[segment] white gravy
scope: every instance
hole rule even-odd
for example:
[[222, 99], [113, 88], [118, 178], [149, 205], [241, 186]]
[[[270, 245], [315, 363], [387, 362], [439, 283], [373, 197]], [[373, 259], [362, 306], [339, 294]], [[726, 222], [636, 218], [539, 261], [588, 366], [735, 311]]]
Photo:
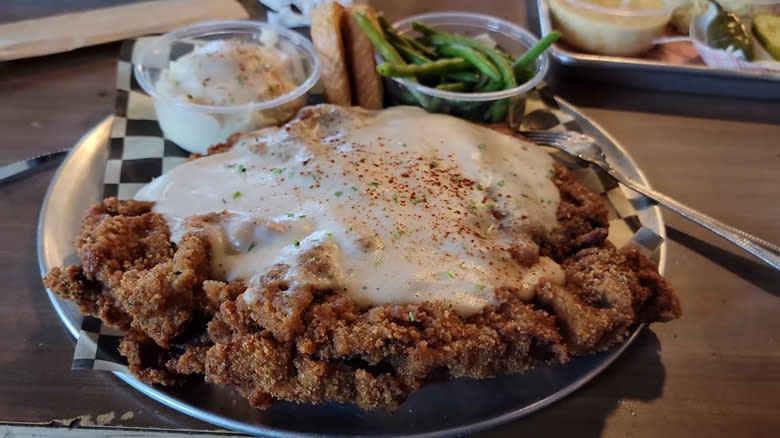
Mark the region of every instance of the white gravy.
[[[553, 160], [540, 148], [503, 134], [448, 116], [429, 114], [418, 108], [400, 107], [377, 111], [321, 105], [305, 109], [298, 118], [280, 128], [268, 128], [244, 135], [230, 151], [194, 160], [174, 169], [149, 184], [136, 195], [136, 199], [156, 202], [154, 210], [161, 213], [171, 228], [174, 242], [191, 230], [184, 218], [218, 211], [220, 219], [206, 230], [212, 243], [212, 276], [226, 280], [250, 280], [278, 263], [289, 265], [288, 280], [302, 281], [299, 269], [308, 261], [300, 255], [313, 248], [321, 248], [333, 267], [320, 285], [342, 291], [362, 306], [435, 300], [447, 302], [462, 315], [470, 315], [495, 302], [494, 292], [497, 287], [514, 287], [522, 299], [529, 299], [540, 278], [563, 282], [563, 270], [551, 260], [543, 257], [533, 266], [523, 266], [511, 257], [509, 249], [533, 245], [529, 233], [545, 233], [555, 226], [560, 193], [550, 179]], [[250, 289], [243, 298], [249, 301], [257, 298]]]

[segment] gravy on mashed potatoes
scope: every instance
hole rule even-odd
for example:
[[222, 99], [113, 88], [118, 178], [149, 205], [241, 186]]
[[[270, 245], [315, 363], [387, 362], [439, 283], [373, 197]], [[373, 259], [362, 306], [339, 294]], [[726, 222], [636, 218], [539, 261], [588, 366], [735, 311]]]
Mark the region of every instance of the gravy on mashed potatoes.
[[[305, 78], [301, 61], [294, 56], [274, 47], [228, 40], [210, 41], [195, 48], [190, 52], [172, 61], [162, 70], [156, 86], [157, 92], [170, 98], [172, 102], [155, 99], [155, 111], [165, 136], [190, 152], [205, 153], [209, 146], [223, 141], [234, 133], [282, 123], [292, 117], [305, 103], [304, 99], [298, 98], [274, 108], [255, 109], [254, 105], [278, 98], [295, 90]], [[181, 105], [176, 101], [203, 106], [193, 107]]]

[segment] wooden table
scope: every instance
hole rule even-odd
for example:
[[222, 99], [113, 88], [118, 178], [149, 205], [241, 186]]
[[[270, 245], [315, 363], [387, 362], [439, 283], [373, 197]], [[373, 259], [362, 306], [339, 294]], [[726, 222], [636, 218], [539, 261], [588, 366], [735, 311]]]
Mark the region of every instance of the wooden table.
[[[664, 210], [669, 240], [666, 276], [680, 290], [685, 314], [680, 320], [647, 329], [618, 361], [592, 382], [564, 400], [526, 418], [485, 432], [483, 436], [729, 436], [778, 436], [780, 424], [780, 275], [708, 232]], [[723, 221], [776, 242], [780, 241], [780, 102], [663, 93], [578, 82], [554, 72], [550, 78], [556, 92], [583, 110], [624, 145], [656, 188]], [[3, 275], [0, 284], [0, 376], [0, 433], [6, 430], [2, 423], [66, 424], [83, 415], [83, 422], [142, 428], [214, 430], [212, 426], [187, 417], [146, 398], [110, 374], [70, 370], [74, 342], [53, 311], [41, 285], [35, 248], [37, 216], [54, 168], [49, 168], [0, 187], [0, 261]], [[118, 45], [113, 44], [35, 59], [0, 64], [0, 164], [73, 145], [83, 134], [112, 111], [115, 64]], [[481, 1], [477, 7], [464, 0], [451, 8], [499, 13], [507, 19], [524, 22], [531, 9], [521, 2]], [[384, 7], [392, 19], [437, 7], [434, 1], [415, 5]]]

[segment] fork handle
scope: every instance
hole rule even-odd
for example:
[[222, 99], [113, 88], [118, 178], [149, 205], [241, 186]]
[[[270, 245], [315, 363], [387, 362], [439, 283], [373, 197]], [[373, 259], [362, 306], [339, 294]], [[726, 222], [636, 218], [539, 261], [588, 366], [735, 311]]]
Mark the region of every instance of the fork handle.
[[729, 241], [760, 259], [777, 270], [780, 270], [780, 247], [768, 241], [726, 224], [685, 205], [657, 191], [643, 185], [612, 170], [608, 172], [611, 176], [628, 187], [654, 200], [686, 218], [702, 226]]

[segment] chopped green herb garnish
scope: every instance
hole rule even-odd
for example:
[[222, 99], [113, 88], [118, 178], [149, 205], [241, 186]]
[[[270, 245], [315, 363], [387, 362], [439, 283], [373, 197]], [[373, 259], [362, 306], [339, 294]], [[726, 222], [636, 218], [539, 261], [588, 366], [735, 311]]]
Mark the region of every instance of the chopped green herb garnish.
[[341, 191], [337, 191], [333, 194], [337, 197], [338, 197], [342, 196], [343, 192]]
[[402, 143], [401, 147], [402, 146], [403, 147], [407, 147], [407, 144], [406, 143]]
[[497, 184], [499, 187], [503, 187], [505, 185], [505, 181], [503, 180], [499, 180]]
[[279, 168], [274, 168], [273, 170], [272, 168], [272, 173], [277, 175], [282, 173], [283, 171], [283, 169]]
[[253, 251], [251, 250], [255, 247], [255, 243], [253, 241], [253, 244], [252, 242], [248, 248], [247, 252]]
[[236, 191], [233, 195], [233, 199], [236, 199], [240, 197], [241, 196], [241, 192], [240, 191]]
[[287, 213], [287, 217], [290, 217], [291, 218], [295, 216], [294, 213]]
[[484, 190], [484, 187], [480, 184], [478, 183], [476, 186], [477, 190], [482, 191]]
[[527, 194], [523, 193], [521, 193], [521, 196], [525, 198], [529, 198], [529, 196]]
[[379, 186], [379, 183], [375, 181], [373, 181], [369, 184], [372, 186], [377, 187]]
[[452, 279], [455, 278], [454, 274], [453, 274], [449, 272], [445, 272], [445, 274], [448, 278]]
[[416, 320], [414, 313], [411, 310], [408, 314], [409, 318], [411, 322], [415, 322]]
[[298, 218], [301, 219], [306, 217], [308, 215], [304, 214], [303, 215], [299, 215]]
[[193, 96], [191, 94], [187, 94], [187, 99], [190, 100], [194, 100]]
[[244, 173], [248, 170], [244, 166], [239, 164], [238, 167], [238, 172], [240, 173]]
[[232, 168], [237, 166], [237, 164], [235, 163], [229, 163], [231, 164], [226, 164], [227, 169], [228, 168]]
[[294, 239], [294, 243], [293, 243], [295, 247], [299, 247], [300, 245], [300, 241], [296, 239], [295, 241]]
[[310, 263], [312, 262], [316, 262], [316, 257], [311, 257], [306, 261]]
[[326, 236], [329, 238], [333, 237], [332, 236], [332, 234], [333, 233], [330, 232], [326, 233]]
[[481, 150], [485, 150], [486, 149], [486, 145], [483, 143], [479, 143], [477, 146], [477, 148]]
[[354, 192], [358, 191], [358, 188], [354, 186], [351, 186], [351, 190], [356, 191]]
[[478, 290], [483, 290], [486, 286], [483, 284], [475, 284], [475, 288]]

